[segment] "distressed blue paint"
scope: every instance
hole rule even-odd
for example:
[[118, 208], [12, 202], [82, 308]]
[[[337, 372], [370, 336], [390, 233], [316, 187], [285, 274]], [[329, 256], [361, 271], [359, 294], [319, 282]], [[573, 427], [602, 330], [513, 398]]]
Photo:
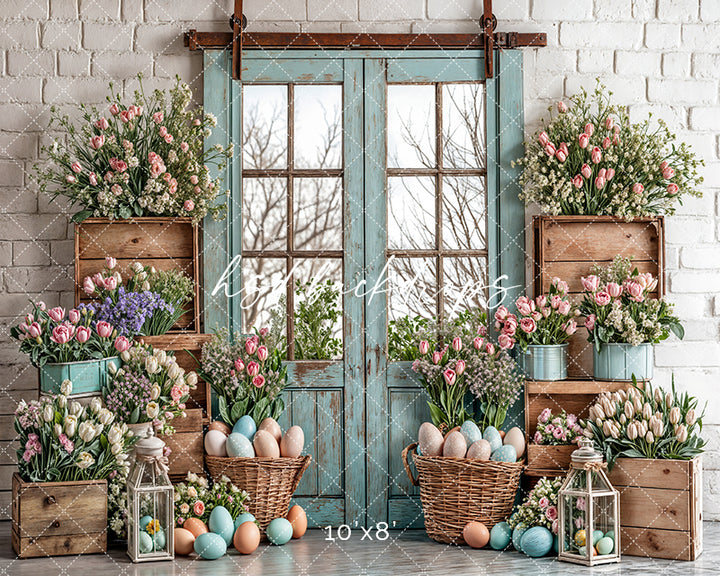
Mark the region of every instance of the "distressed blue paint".
[[274, 60], [243, 58], [243, 64], [242, 79], [244, 84], [255, 83], [339, 83], [344, 81], [344, 60], [324, 58], [310, 59], [306, 57], [299, 59], [290, 59], [282, 57]]
[[428, 58], [427, 59], [409, 60], [405, 59], [389, 60], [387, 64], [387, 77], [388, 83], [448, 82], [476, 82], [482, 79], [478, 76], [484, 69], [483, 59], [464, 59]]

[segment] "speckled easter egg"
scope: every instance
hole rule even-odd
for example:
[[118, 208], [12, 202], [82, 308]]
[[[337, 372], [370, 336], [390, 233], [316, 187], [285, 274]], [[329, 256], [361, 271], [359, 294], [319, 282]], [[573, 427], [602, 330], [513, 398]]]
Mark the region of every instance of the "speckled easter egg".
[[464, 458], [467, 451], [467, 445], [463, 434], [459, 431], [452, 432], [446, 437], [443, 448], [443, 457], [460, 458]]
[[492, 453], [499, 449], [502, 445], [502, 439], [497, 429], [493, 426], [488, 426], [485, 430], [483, 434], [483, 438], [489, 442], [491, 447]]
[[467, 420], [461, 425], [460, 430], [464, 437], [466, 441], [467, 446], [470, 446], [474, 443], [482, 438], [482, 433], [476, 424], [471, 420]]
[[493, 452], [491, 456], [491, 460], [495, 461], [511, 463], [517, 461], [517, 455], [515, 449], [512, 445], [508, 444], [501, 447]]
[[491, 448], [488, 440], [480, 439], [472, 444], [468, 449], [466, 457], [469, 459], [489, 460], [491, 453]]
[[512, 533], [512, 542], [515, 549], [522, 552], [521, 542], [524, 534], [528, 529], [523, 523], [519, 523], [514, 529]]
[[247, 457], [251, 458], [255, 456], [253, 445], [245, 435], [233, 431], [227, 438], [226, 447], [227, 455], [230, 457]]
[[304, 432], [300, 426], [295, 425], [288, 429], [284, 436], [282, 438], [280, 445], [280, 454], [282, 457], [295, 458], [300, 456], [304, 447]]
[[418, 444], [423, 456], [430, 457], [434, 457], [441, 456], [443, 452], [443, 436], [439, 429], [433, 424], [429, 422], [425, 422], [420, 427], [418, 435]]
[[514, 427], [508, 430], [503, 440], [503, 445], [512, 445], [515, 449], [517, 458], [521, 458], [525, 452], [525, 440], [523, 432], [518, 427]]

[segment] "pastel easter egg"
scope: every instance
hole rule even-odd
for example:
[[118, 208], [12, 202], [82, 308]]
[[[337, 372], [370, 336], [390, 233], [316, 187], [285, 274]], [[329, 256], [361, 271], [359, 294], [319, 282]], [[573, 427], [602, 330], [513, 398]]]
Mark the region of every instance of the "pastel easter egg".
[[614, 540], [615, 536], [614, 530], [610, 530], [603, 535], [606, 537], [608, 537]]
[[511, 445], [516, 449], [517, 458], [521, 458], [525, 452], [525, 438], [523, 433], [518, 427], [514, 427], [508, 430], [503, 440], [503, 445]]
[[468, 449], [466, 457], [469, 459], [489, 460], [491, 453], [491, 448], [488, 440], [480, 439], [472, 444]]
[[464, 458], [467, 451], [467, 445], [463, 434], [459, 431], [454, 431], [449, 434], [445, 440], [443, 448], [443, 457], [460, 458]]
[[255, 434], [253, 441], [253, 445], [255, 453], [258, 457], [276, 458], [280, 458], [280, 448], [278, 443], [270, 432], [266, 430], [258, 430]]
[[599, 530], [595, 530], [594, 532], [593, 530], [593, 545], [596, 545], [600, 539], [601, 539], [605, 536], [604, 535], [603, 531]]
[[216, 430], [222, 432], [226, 436], [230, 435], [232, 429], [225, 422], [219, 421], [212, 421], [208, 426], [208, 430]]
[[192, 553], [195, 540], [195, 536], [188, 530], [183, 528], [174, 528], [174, 547], [176, 555], [186, 556]]
[[495, 461], [511, 463], [517, 461], [517, 455], [514, 447], [508, 444], [501, 447], [493, 452], [491, 456], [491, 460]]
[[257, 429], [256, 425], [253, 419], [250, 415], [244, 415], [237, 421], [233, 427], [232, 432], [237, 433], [243, 434], [251, 441]]
[[482, 433], [476, 424], [471, 420], [467, 420], [461, 426], [460, 430], [464, 437], [466, 441], [467, 446], [470, 446], [482, 438]]
[[191, 532], [196, 540], [201, 534], [209, 532], [207, 525], [203, 521], [198, 518], [189, 518], [183, 523], [183, 528]]
[[139, 532], [138, 541], [138, 549], [141, 554], [146, 554], [152, 552], [153, 548], [153, 541], [151, 536], [144, 530]]
[[165, 532], [162, 528], [158, 528], [158, 529], [152, 537], [153, 539], [153, 546], [155, 551], [161, 551], [165, 549], [166, 541], [166, 537]]
[[282, 438], [282, 432], [280, 427], [276, 420], [270, 417], [266, 417], [261, 423], [258, 428], [258, 430], [265, 430], [271, 433], [275, 440], [279, 444]]
[[612, 553], [614, 549], [614, 540], [608, 537], [604, 537], [599, 539], [596, 545], [597, 551], [599, 555], [607, 555]]
[[223, 537], [213, 532], [203, 533], [195, 539], [194, 548], [195, 553], [202, 558], [208, 560], [214, 560], [223, 556], [227, 550], [227, 546]]
[[489, 442], [491, 447], [492, 453], [499, 449], [502, 445], [502, 439], [497, 429], [493, 426], [489, 426], [484, 430], [483, 438]]
[[227, 509], [223, 506], [217, 506], [213, 508], [209, 518], [208, 525], [211, 532], [220, 535], [225, 542], [226, 546], [232, 542], [234, 533], [235, 531], [232, 517]]
[[490, 546], [495, 550], [503, 550], [509, 545], [512, 539], [512, 530], [507, 522], [501, 522], [493, 526], [490, 532]]
[[586, 533], [584, 529], [581, 529], [576, 532], [574, 537], [574, 541], [577, 546], [585, 546], [586, 542]]
[[448, 435], [451, 433], [456, 431], [460, 431], [460, 426], [457, 426], [453, 428], [448, 430], [444, 433], [444, 439], [447, 439]]
[[286, 517], [293, 527], [293, 533], [292, 537], [295, 539], [301, 538], [306, 533], [308, 521], [307, 520], [307, 516], [303, 508], [298, 505], [294, 505], [290, 509]]
[[430, 457], [437, 457], [442, 455], [444, 438], [439, 429], [433, 424], [429, 422], [425, 422], [420, 427], [418, 435], [418, 444], [423, 456]]
[[227, 455], [231, 457], [249, 457], [251, 458], [255, 456], [255, 453], [252, 442], [244, 435], [233, 431], [227, 438], [226, 447]]
[[260, 530], [255, 522], [245, 522], [236, 529], [233, 539], [233, 544], [239, 553], [247, 555], [247, 554], [251, 554], [258, 548], [261, 538]]
[[248, 512], [241, 514], [236, 518], [234, 522], [234, 526], [236, 530], [242, 523], [247, 522], [255, 522], [256, 520], [255, 516]]
[[522, 551], [521, 545], [521, 541], [524, 534], [528, 529], [523, 523], [519, 523], [514, 529], [512, 533], [512, 542], [515, 549], [519, 551]]
[[279, 546], [286, 544], [293, 537], [293, 528], [290, 522], [285, 518], [276, 518], [270, 522], [266, 529], [266, 535], [269, 541], [273, 544]]
[[475, 548], [477, 549], [485, 547], [488, 543], [490, 539], [490, 534], [486, 526], [480, 522], [472, 521], [467, 523], [463, 530], [463, 539], [471, 548]]
[[542, 557], [548, 554], [552, 548], [553, 542], [553, 535], [545, 526], [534, 526], [524, 533], [521, 542], [522, 551], [528, 556], [534, 558]]
[[146, 516], [141, 517], [138, 523], [140, 530], [145, 531], [148, 525], [153, 519], [153, 517], [149, 515], [144, 515]]
[[280, 453], [281, 457], [296, 458], [300, 456], [304, 447], [304, 433], [301, 427], [296, 425], [289, 428], [283, 437], [280, 444]]
[[219, 457], [223, 457], [227, 456], [226, 448], [227, 436], [219, 430], [210, 430], [205, 434], [204, 444], [206, 453], [210, 456]]

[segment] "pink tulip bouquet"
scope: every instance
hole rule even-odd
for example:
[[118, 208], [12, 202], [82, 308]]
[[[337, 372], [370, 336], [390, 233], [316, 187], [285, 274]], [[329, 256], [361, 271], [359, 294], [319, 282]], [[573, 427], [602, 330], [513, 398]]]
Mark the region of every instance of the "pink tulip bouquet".
[[651, 273], [640, 273], [627, 258], [617, 257], [609, 267], [593, 267], [593, 274], [582, 278], [582, 283], [585, 294], [579, 310], [586, 317], [585, 326], [588, 330], [588, 341], [593, 342], [598, 351], [602, 343], [627, 343], [635, 346], [645, 343], [657, 343], [668, 338], [671, 332], [681, 339], [684, 337], [684, 330], [678, 318], [672, 315], [673, 306], [662, 299], [653, 298], [652, 293], [657, 289], [657, 280]]
[[686, 144], [674, 145], [676, 137], [660, 119], [655, 127], [649, 119], [637, 124], [630, 123], [627, 107], [610, 103], [611, 93], [605, 94], [605, 87], [599, 84], [591, 96], [585, 90], [570, 99], [571, 106], [559, 101], [556, 114], [537, 136], [525, 145], [526, 155], [518, 161], [523, 167], [521, 181], [525, 189], [521, 197], [528, 203], [537, 203], [543, 212], [550, 214], [612, 215], [630, 220], [636, 217], [674, 213], [676, 201], [681, 204], [683, 195], [702, 196], [697, 188], [703, 181], [697, 169], [705, 163], [698, 159]]
[[575, 318], [580, 312], [568, 300], [568, 284], [556, 277], [552, 281], [548, 294], [539, 295], [534, 301], [522, 295], [515, 302], [519, 317], [512, 313], [504, 306], [500, 306], [495, 313], [495, 328], [499, 333], [498, 343], [502, 349], [512, 349], [517, 342], [524, 353], [530, 345], [556, 345], [565, 344], [577, 330], [577, 323]]
[[37, 302], [21, 324], [12, 327], [10, 332], [12, 337], [20, 342], [20, 351], [28, 355], [32, 364], [38, 368], [48, 363], [61, 363], [103, 359], [115, 356], [131, 347], [126, 337], [118, 335], [117, 329], [107, 322], [96, 322], [91, 311], [74, 309], [67, 312], [61, 307], [47, 308], [43, 302]]
[[63, 196], [82, 208], [71, 218], [78, 223], [91, 216], [127, 219], [136, 216], [166, 216], [191, 217], [196, 224], [209, 213], [219, 218], [224, 212], [224, 203], [218, 201], [221, 181], [211, 179], [208, 164], [222, 168], [233, 153], [232, 148], [224, 149], [219, 145], [204, 150], [203, 142], [217, 122], [212, 115], [186, 109], [193, 99], [190, 87], [178, 80], [169, 93], [157, 90], [150, 96], [145, 96], [140, 78], [140, 90], [136, 91], [132, 104], [124, 104], [111, 85], [107, 109], [101, 111], [81, 105], [82, 121], [76, 128], [67, 116], [60, 116], [53, 107], [50, 128], [63, 130], [67, 135], [43, 150], [51, 166], [35, 167], [41, 191], [49, 192], [53, 198]]
[[478, 423], [482, 430], [490, 424], [500, 429], [510, 407], [518, 397], [522, 380], [509, 354], [481, 336], [475, 336], [471, 342], [463, 341], [463, 331], [456, 327], [440, 333], [439, 343], [433, 350], [427, 340], [420, 341], [418, 346], [419, 356], [413, 363], [413, 370], [420, 375], [422, 384], [431, 399], [428, 403], [434, 425], [450, 430], [467, 420], [474, 419], [466, 403], [468, 392], [481, 402]]
[[204, 381], [208, 382], [218, 396], [220, 417], [232, 427], [243, 415], [250, 415], [258, 426], [267, 417], [278, 419], [284, 410], [284, 404], [281, 394], [287, 383], [287, 367], [283, 365], [283, 352], [279, 347], [274, 345], [268, 328], [264, 328], [251, 335], [241, 335], [237, 333], [231, 336], [227, 330], [221, 330], [215, 333], [211, 341], [203, 345], [200, 363], [200, 374]]

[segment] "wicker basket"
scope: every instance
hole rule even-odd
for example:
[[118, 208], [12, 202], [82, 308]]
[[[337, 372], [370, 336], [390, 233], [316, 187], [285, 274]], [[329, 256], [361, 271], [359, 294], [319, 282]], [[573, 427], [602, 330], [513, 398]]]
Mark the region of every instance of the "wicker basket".
[[[462, 533], [466, 524], [471, 521], [483, 522], [488, 529], [507, 518], [511, 513], [519, 483], [520, 476], [524, 466], [523, 462], [511, 463], [475, 460], [460, 458], [418, 456], [415, 452], [418, 443], [414, 443], [403, 449], [402, 458], [407, 473], [414, 486], [419, 484], [426, 531], [430, 538], [443, 543], [464, 544]], [[413, 476], [408, 455], [413, 454], [413, 459], [418, 471], [417, 478]]]
[[206, 466], [213, 479], [218, 479], [225, 474], [237, 487], [249, 492], [249, 512], [253, 514], [258, 522], [263, 536], [267, 526], [273, 519], [287, 516], [290, 500], [311, 460], [309, 455], [292, 458], [238, 458], [205, 456]]

